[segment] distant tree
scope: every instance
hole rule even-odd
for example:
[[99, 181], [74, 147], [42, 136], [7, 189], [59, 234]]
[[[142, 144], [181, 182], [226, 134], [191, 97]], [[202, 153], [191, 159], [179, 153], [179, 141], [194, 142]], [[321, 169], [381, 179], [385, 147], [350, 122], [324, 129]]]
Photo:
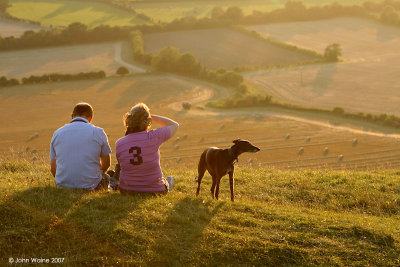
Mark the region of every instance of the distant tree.
[[178, 60], [180, 56], [179, 50], [177, 48], [169, 46], [161, 50], [159, 54], [153, 57], [152, 60], [151, 64], [155, 69], [163, 71], [168, 71], [172, 72], [176, 71], [176, 63]]
[[390, 6], [386, 6], [383, 10], [381, 14], [380, 18], [383, 22], [391, 24], [398, 24], [400, 21], [400, 20], [399, 16], [394, 7]]
[[130, 72], [126, 67], [122, 66], [118, 68], [116, 72], [116, 74], [121, 75], [126, 75], [130, 73]]
[[5, 12], [8, 6], [9, 7], [10, 5], [10, 1], [8, 0], [0, 0], [0, 12]]
[[285, 8], [288, 13], [292, 14], [305, 13], [306, 9], [307, 9], [305, 5], [302, 2], [298, 1], [287, 1], [285, 4]]
[[338, 61], [340, 56], [342, 55], [342, 52], [340, 44], [334, 43], [335, 44], [331, 44], [326, 47], [324, 54], [325, 59], [326, 59], [329, 61]]
[[191, 75], [195, 75], [199, 74], [201, 67], [199, 63], [195, 57], [190, 53], [187, 52], [180, 56], [177, 62], [177, 71], [180, 73]]
[[345, 111], [344, 110], [342, 107], [336, 107], [334, 108], [333, 108], [332, 112], [336, 114], [341, 114], [339, 115], [344, 114]]
[[234, 23], [237, 23], [242, 21], [244, 17], [244, 14], [242, 9], [236, 6], [232, 6], [234, 7], [229, 7], [226, 11], [223, 17], [226, 20], [230, 21]]
[[211, 17], [212, 19], [217, 21], [218, 19], [219, 21], [222, 16], [223, 16], [225, 12], [224, 11], [221, 7], [217, 6], [218, 7], [214, 7], [211, 12]]

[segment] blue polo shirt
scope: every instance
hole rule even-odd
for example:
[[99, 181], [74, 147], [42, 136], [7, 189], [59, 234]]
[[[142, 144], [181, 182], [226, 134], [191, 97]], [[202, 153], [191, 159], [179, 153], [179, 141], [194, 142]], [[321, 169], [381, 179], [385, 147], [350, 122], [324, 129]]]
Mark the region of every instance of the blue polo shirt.
[[102, 177], [100, 160], [100, 156], [108, 156], [111, 152], [107, 137], [103, 129], [90, 124], [89, 121], [81, 117], [75, 117], [70, 123], [65, 125], [54, 132], [50, 146], [50, 158], [56, 160], [57, 166], [55, 180], [57, 187], [62, 188], [66, 187], [71, 188], [82, 188], [92, 190], [96, 188]]

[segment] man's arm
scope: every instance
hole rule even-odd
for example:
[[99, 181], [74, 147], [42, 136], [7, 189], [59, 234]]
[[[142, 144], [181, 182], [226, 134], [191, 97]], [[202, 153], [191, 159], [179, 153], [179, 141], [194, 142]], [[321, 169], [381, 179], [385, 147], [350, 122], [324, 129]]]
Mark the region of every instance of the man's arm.
[[54, 178], [56, 174], [57, 165], [56, 163], [56, 159], [51, 159], [50, 164], [50, 169], [53, 176]]
[[100, 156], [100, 158], [101, 168], [100, 168], [103, 172], [104, 174], [107, 171], [110, 166], [111, 160], [111, 154], [109, 154], [105, 156]]
[[171, 119], [164, 117], [156, 115], [151, 115], [153, 121], [162, 125], [163, 126], [168, 126], [170, 130], [171, 134], [172, 137], [176, 132], [178, 130], [179, 124], [175, 121]]

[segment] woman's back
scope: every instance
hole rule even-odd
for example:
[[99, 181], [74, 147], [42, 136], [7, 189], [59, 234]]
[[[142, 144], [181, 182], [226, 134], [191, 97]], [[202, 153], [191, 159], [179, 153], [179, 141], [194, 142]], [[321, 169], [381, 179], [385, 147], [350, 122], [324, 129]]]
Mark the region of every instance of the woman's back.
[[151, 192], [166, 191], [166, 184], [160, 165], [160, 156], [159, 149], [160, 145], [171, 137], [171, 132], [168, 126], [153, 130], [131, 133], [120, 139], [116, 143], [116, 155], [121, 168], [119, 185], [121, 189], [125, 190], [141, 192]]

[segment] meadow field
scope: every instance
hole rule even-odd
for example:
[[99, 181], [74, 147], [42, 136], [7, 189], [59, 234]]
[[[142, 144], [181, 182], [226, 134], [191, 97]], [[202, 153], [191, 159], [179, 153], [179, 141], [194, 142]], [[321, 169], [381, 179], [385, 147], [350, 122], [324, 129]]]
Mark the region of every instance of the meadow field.
[[0, 18], [0, 36], [3, 38], [11, 36], [19, 37], [19, 36], [23, 35], [24, 32], [29, 30], [38, 31], [44, 27], [28, 23], [11, 20], [10, 19]]
[[294, 64], [300, 62], [313, 60], [314, 58], [269, 44], [250, 36], [228, 29], [209, 29], [205, 30], [182, 31], [147, 34], [143, 35], [144, 45], [145, 52], [157, 53], [163, 48], [167, 46], [171, 46], [179, 48], [181, 52], [190, 52], [203, 64], [209, 68], [214, 69], [223, 67], [230, 69], [237, 66], [241, 66], [289, 64]]
[[[22, 50], [14, 51], [0, 52], [0, 76], [5, 76], [9, 78], [17, 78], [28, 77], [31, 75], [39, 75], [55, 73], [75, 74], [81, 72], [104, 70], [109, 75], [113, 75], [120, 66], [126, 64], [120, 59], [128, 57], [127, 44], [123, 43], [101, 43], [95, 44], [67, 46], [48, 48]], [[143, 70], [128, 66], [132, 73], [142, 72]]]
[[300, 68], [291, 68], [245, 73], [246, 79], [254, 83], [267, 92], [281, 100], [302, 105], [326, 108], [331, 109], [337, 106], [343, 107], [345, 110], [368, 113], [383, 113], [400, 115], [400, 110], [398, 104], [400, 97], [400, 86], [397, 80], [399, 69], [400, 56], [397, 52], [400, 42], [400, 30], [396, 28], [379, 24], [366, 20], [351, 18], [336, 19], [313, 22], [286, 23], [278, 24], [253, 26], [249, 28], [279, 40], [322, 52], [328, 44], [337, 43], [341, 45], [343, 52], [343, 62], [305, 66]]
[[79, 22], [88, 26], [91, 28], [101, 25], [118, 26], [131, 26], [139, 24], [146, 24], [150, 22], [139, 17], [131, 12], [120, 9], [107, 4], [95, 2], [76, 1], [66, 0], [40, 0], [36, 1], [26, 0], [14, 0], [10, 1], [12, 5], [6, 11], [13, 17], [39, 22], [45, 26], [67, 26], [72, 23]]
[[[169, 22], [182, 17], [193, 16], [198, 18], [207, 17], [211, 17], [211, 12], [214, 7], [221, 7], [226, 10], [229, 7], [236, 6], [242, 9], [244, 14], [247, 15], [251, 14], [255, 11], [267, 12], [284, 7], [285, 1], [263, 0], [252, 0], [242, 1], [238, 0], [208, 1], [192, 1], [135, 1], [131, 2], [131, 6], [138, 12], [145, 14], [151, 18], [156, 22]], [[305, 0], [301, 1], [307, 6], [310, 6], [330, 4], [334, 2], [339, 2], [345, 5], [359, 4], [363, 2], [362, 0], [339, 1], [327, 0], [322, 1], [312, 0]]]

